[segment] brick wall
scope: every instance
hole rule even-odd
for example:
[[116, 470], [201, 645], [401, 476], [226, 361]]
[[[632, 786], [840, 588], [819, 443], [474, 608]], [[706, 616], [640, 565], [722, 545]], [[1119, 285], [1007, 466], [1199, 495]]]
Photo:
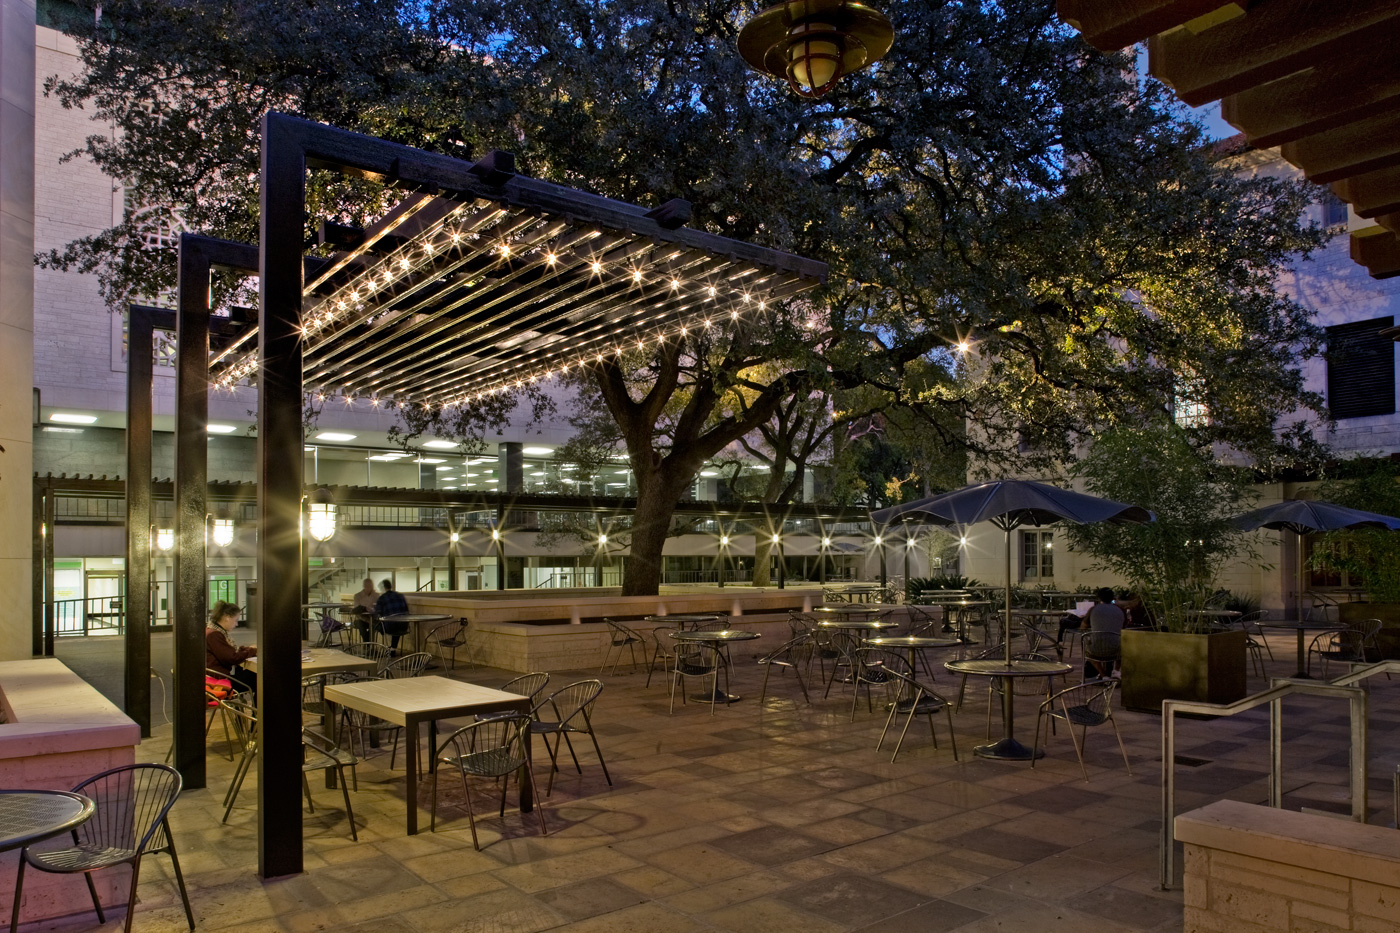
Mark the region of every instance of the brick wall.
[[1361, 933], [1391, 933], [1400, 927], [1400, 834], [1392, 829], [1362, 825], [1348, 821], [1227, 801], [1222, 801], [1177, 818], [1177, 838], [1185, 842], [1185, 912], [1183, 929], [1188, 933], [1244, 933], [1357, 931]]

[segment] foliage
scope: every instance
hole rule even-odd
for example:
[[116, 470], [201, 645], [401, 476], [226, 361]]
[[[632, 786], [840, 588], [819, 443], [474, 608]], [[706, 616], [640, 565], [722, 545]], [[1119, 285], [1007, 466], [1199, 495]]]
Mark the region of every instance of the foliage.
[[917, 602], [924, 591], [937, 590], [961, 590], [969, 587], [982, 585], [977, 579], [955, 574], [948, 574], [926, 577], [911, 577], [906, 583], [906, 602]]
[[1260, 597], [1253, 593], [1237, 593], [1233, 591], [1223, 590], [1211, 597], [1210, 605], [1247, 615], [1256, 612], [1261, 609], [1262, 603]]
[[[829, 261], [832, 281], [805, 302], [702, 344], [691, 340], [598, 367], [580, 396], [612, 419], [636, 474], [639, 496], [626, 591], [653, 592], [675, 499], [705, 458], [772, 421], [784, 400], [819, 392], [854, 419], [879, 411], [913, 438], [921, 428], [938, 442], [929, 450], [899, 441], [883, 478], [859, 467], [837, 469], [844, 501], [904, 498], [975, 454], [986, 467], [1068, 460], [1081, 438], [1158, 413], [1181, 391], [1210, 406], [1212, 418], [1193, 429], [1194, 440], [1247, 450], [1265, 467], [1296, 460], [1297, 432], [1279, 430], [1284, 414], [1320, 406], [1304, 389], [1295, 363], [1317, 351], [1320, 336], [1300, 307], [1274, 292], [1275, 272], [1321, 242], [1299, 219], [1310, 197], [1303, 186], [1232, 170], [1160, 84], [1137, 76], [1130, 53], [1100, 55], [1055, 17], [1052, 0], [896, 0], [886, 5], [900, 39], [879, 67], [847, 77], [829, 97], [812, 104], [749, 72], [733, 49], [737, 27], [758, 5], [705, 0], [440, 0], [430, 3], [114, 0], [79, 38], [84, 74], [45, 82], [66, 106], [87, 108], [97, 123], [80, 153], [138, 194], [117, 226], [41, 256], [47, 266], [96, 272], [112, 307], [174, 285], [173, 251], [143, 249], [142, 232], [165, 222], [244, 242], [257, 237], [258, 116], [270, 107], [454, 156], [510, 148], [526, 173], [649, 206], [677, 196], [694, 203], [692, 226]], [[380, 214], [396, 195], [372, 182], [311, 172], [307, 237], [321, 218], [359, 224]], [[472, 438], [482, 426], [447, 425]]]
[[1072, 545], [1094, 556], [1097, 568], [1122, 576], [1143, 598], [1153, 616], [1169, 630], [1190, 630], [1194, 624], [1187, 610], [1205, 607], [1221, 567], [1247, 546], [1247, 540], [1230, 519], [1248, 508], [1254, 497], [1252, 470], [1218, 460], [1210, 450], [1192, 446], [1190, 433], [1171, 422], [1161, 421], [1146, 427], [1117, 429], [1098, 438], [1073, 471], [1092, 494], [1152, 509], [1157, 520], [1146, 524], [1108, 524], [1071, 525], [1066, 531]]
[[[1372, 602], [1400, 603], [1400, 533], [1379, 529], [1355, 529], [1325, 533], [1312, 551], [1312, 565], [1319, 569], [1344, 572], [1363, 587]], [[1388, 460], [1359, 459], [1342, 465], [1334, 476], [1321, 483], [1317, 490], [1318, 498], [1348, 507], [1390, 516], [1400, 516], [1400, 467]]]

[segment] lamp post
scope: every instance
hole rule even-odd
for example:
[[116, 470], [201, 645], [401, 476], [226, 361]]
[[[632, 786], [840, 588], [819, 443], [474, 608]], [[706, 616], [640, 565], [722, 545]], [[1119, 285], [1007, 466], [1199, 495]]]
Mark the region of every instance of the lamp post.
[[878, 551], [879, 563], [879, 571], [880, 583], [883, 590], [887, 585], [887, 577], [886, 556], [883, 544], [883, 540], [882, 536], [877, 534], [874, 538], [874, 545]]
[[777, 585], [779, 589], [785, 589], [785, 561], [782, 546], [781, 534], [775, 532], [771, 537], [771, 542], [777, 555], [778, 581]]
[[725, 552], [729, 544], [729, 536], [722, 533], [719, 539], [717, 554], [718, 584], [719, 588], [723, 588], [725, 584]]
[[785, 79], [793, 91], [803, 97], [816, 98], [829, 92], [842, 77], [874, 63], [888, 53], [895, 34], [889, 19], [879, 11], [854, 0], [789, 0], [763, 10], [741, 29], [738, 39], [738, 51], [752, 67], [765, 74]]
[[821, 539], [821, 549], [819, 555], [819, 582], [823, 587], [826, 583], [826, 563], [828, 551], [831, 545], [831, 538], [824, 534]]

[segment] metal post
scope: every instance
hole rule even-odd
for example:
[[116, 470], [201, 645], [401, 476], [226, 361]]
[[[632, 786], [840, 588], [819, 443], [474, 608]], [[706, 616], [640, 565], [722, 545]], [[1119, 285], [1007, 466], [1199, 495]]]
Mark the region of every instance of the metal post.
[[1369, 765], [1368, 742], [1368, 702], [1369, 690], [1364, 688], [1357, 693], [1352, 694], [1350, 699], [1350, 776], [1353, 820], [1365, 824], [1368, 817], [1368, 771]]
[[55, 632], [56, 626], [54, 593], [55, 589], [54, 568], [56, 497], [51, 480], [45, 492], [43, 507], [43, 521], [46, 531], [43, 542], [44, 589], [45, 593], [44, 616], [44, 639], [43, 652], [45, 656], [52, 657], [55, 652]]
[[1275, 808], [1281, 808], [1283, 804], [1283, 791], [1282, 772], [1283, 756], [1282, 752], [1283, 738], [1283, 706], [1282, 696], [1269, 703], [1270, 713], [1270, 775], [1268, 789], [1268, 805]]
[[175, 764], [188, 788], [205, 787], [205, 697], [203, 691], [208, 586], [206, 568], [208, 376], [210, 315], [209, 292], [211, 266], [207, 255], [184, 234], [179, 245], [175, 429], [174, 442], [174, 543], [172, 581], [173, 610], [170, 615], [173, 635]]
[[45, 480], [35, 478], [33, 490], [31, 519], [32, 523], [31, 602], [32, 654], [37, 656], [43, 654], [44, 642], [44, 610], [46, 598], [45, 586], [44, 543], [45, 534], [44, 517], [44, 500]]
[[1174, 879], [1174, 856], [1175, 758], [1174, 703], [1168, 699], [1162, 703], [1162, 778], [1161, 821], [1159, 847], [1159, 885], [1161, 890], [1170, 890]]
[[125, 493], [126, 507], [126, 552], [124, 566], [127, 612], [124, 644], [125, 658], [125, 712], [140, 725], [142, 738], [150, 736], [150, 687], [151, 669], [150, 646], [151, 605], [150, 599], [151, 549], [149, 529], [151, 524], [153, 333], [156, 315], [171, 318], [169, 311], [131, 305], [128, 312], [126, 467]]
[[259, 647], [259, 873], [264, 879], [303, 871], [303, 832], [300, 808], [301, 724], [300, 678], [301, 620], [300, 581], [301, 572], [300, 505], [303, 492], [302, 362], [301, 311], [302, 296], [306, 154], [295, 129], [286, 118], [268, 112], [262, 119], [259, 278], [260, 287], [257, 468], [259, 517], [258, 568], [261, 633]]

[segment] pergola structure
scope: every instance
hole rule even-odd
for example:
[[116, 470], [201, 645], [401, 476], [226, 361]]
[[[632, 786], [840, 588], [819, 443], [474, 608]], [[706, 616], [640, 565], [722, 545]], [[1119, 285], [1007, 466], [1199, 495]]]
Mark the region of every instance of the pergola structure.
[[[259, 240], [254, 271], [249, 247], [198, 237], [181, 237], [177, 323], [175, 654], [175, 757], [189, 787], [203, 785], [204, 532], [206, 519], [208, 390], [253, 379], [257, 386], [257, 443], [259, 654], [259, 871], [264, 878], [302, 871], [300, 662], [302, 605], [303, 413], [309, 396], [369, 397], [393, 405], [470, 405], [622, 352], [712, 328], [759, 325], [771, 306], [825, 280], [825, 264], [686, 228], [689, 204], [671, 200], [652, 211], [516, 174], [512, 155], [496, 151], [472, 163], [270, 112], [263, 117]], [[365, 230], [323, 226], [323, 240], [340, 251], [324, 262], [305, 255], [307, 170], [326, 170], [379, 181], [404, 193], [389, 215]], [[210, 355], [209, 275], [218, 266], [259, 274], [259, 320]]]
[[1277, 148], [1314, 183], [1325, 184], [1361, 218], [1375, 222], [1351, 230], [1351, 257], [1378, 279], [1400, 275], [1400, 54], [1400, 7], [1392, 0], [1098, 0], [1057, 0], [1058, 14], [1092, 45], [1106, 52], [1147, 41], [1151, 73], [1175, 90], [1182, 101], [1196, 107], [1219, 99], [1222, 118], [1243, 132], [1251, 147]]

